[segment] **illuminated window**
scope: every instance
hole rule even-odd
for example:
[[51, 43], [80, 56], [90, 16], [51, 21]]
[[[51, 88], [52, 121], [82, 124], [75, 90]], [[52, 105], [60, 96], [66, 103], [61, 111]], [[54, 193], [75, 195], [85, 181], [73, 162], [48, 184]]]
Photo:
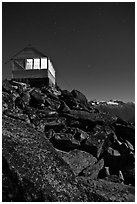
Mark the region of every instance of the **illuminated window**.
[[41, 69], [47, 69], [47, 58], [41, 58]]
[[26, 59], [26, 69], [32, 69], [33, 63], [33, 59]]
[[40, 59], [34, 59], [34, 69], [40, 69]]

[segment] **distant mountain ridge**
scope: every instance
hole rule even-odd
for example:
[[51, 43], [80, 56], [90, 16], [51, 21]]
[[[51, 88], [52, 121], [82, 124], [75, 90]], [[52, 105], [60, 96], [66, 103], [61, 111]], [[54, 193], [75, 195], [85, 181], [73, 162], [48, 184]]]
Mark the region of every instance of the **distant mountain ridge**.
[[93, 100], [95, 101], [90, 101], [89, 103], [94, 106], [99, 110], [103, 111], [104, 112], [108, 112], [108, 113], [116, 115], [124, 120], [126, 120], [126, 121], [134, 123], [135, 121], [135, 103], [133, 102], [128, 102], [126, 103], [122, 101], [116, 100], [111, 100], [107, 102], [105, 101], [97, 101]]

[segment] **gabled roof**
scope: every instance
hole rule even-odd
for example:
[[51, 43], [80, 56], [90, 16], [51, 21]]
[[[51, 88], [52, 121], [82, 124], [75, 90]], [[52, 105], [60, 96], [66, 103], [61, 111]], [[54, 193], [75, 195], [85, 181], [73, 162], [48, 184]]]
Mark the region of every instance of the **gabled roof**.
[[32, 58], [47, 57], [47, 56], [39, 51], [35, 48], [30, 45], [29, 45], [17, 53], [11, 58], [14, 59], [23, 59]]

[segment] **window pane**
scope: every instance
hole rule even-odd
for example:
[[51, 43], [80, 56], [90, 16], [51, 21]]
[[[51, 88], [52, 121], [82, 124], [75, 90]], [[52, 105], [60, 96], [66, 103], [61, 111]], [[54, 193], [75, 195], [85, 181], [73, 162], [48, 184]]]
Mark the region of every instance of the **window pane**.
[[40, 69], [40, 59], [34, 59], [34, 69]]
[[41, 69], [47, 69], [47, 58], [41, 58]]
[[27, 59], [26, 62], [26, 69], [32, 69], [33, 61], [33, 59]]

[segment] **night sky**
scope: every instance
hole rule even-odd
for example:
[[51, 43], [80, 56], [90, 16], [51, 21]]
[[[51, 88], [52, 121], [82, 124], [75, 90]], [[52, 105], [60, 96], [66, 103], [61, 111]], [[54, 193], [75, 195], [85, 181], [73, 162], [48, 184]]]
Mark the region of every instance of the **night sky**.
[[104, 100], [117, 99], [125, 101], [134, 101], [135, 83], [135, 12], [134, 3], [97, 3], [90, 2], [86, 3], [79, 2], [59, 3], [60, 2], [52, 3], [23, 3], [8, 3], [4, 2], [2, 5], [2, 38], [3, 72], [3, 78], [11, 78], [11, 72], [10, 63], [4, 65], [11, 57], [30, 43], [39, 50], [50, 57], [56, 71], [56, 79], [59, 86], [63, 89], [71, 90], [76, 89], [84, 93], [89, 100], [97, 99], [98, 100]]

